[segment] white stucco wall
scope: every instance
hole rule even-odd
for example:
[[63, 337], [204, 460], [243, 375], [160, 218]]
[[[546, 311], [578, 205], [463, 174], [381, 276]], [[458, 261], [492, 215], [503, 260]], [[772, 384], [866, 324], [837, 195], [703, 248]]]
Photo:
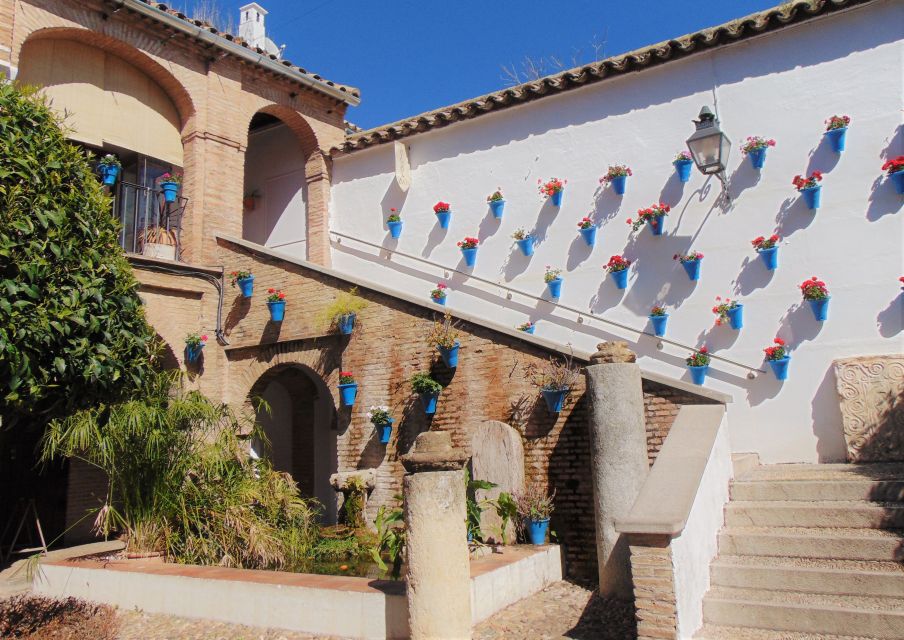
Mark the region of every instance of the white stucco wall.
[[733, 475], [730, 445], [728, 435], [727, 418], [723, 416], [722, 423], [717, 434], [685, 527], [681, 535], [673, 540], [671, 546], [676, 598], [678, 638], [692, 638], [703, 622], [702, 600], [710, 585], [710, 563], [718, 554], [718, 534], [724, 523], [724, 507], [729, 499], [729, 484]]
[[256, 193], [254, 210], [246, 209], [243, 214], [243, 238], [290, 254], [303, 259], [307, 257], [306, 236], [306, 209], [307, 189], [304, 169], [305, 157], [296, 135], [286, 125], [278, 124], [251, 133], [245, 160], [244, 194]]
[[[902, 351], [902, 306], [897, 279], [902, 272], [902, 199], [879, 171], [884, 159], [902, 154], [902, 42], [904, 5], [889, 0], [810, 22], [707, 53], [405, 139], [410, 152], [412, 185], [406, 195], [394, 183], [393, 148], [388, 144], [335, 159], [330, 222], [333, 230], [464, 270], [456, 242], [469, 234], [483, 241], [473, 274], [542, 296], [544, 265], [565, 268], [562, 303], [647, 331], [648, 308], [660, 301], [670, 308], [668, 337], [691, 346], [706, 343], [714, 352], [767, 371], [751, 382], [741, 368], [714, 362], [707, 385], [735, 395], [729, 414], [733, 450], [759, 452], [764, 462], [836, 460], [845, 455], [831, 360], [844, 356]], [[445, 281], [442, 269], [397, 257], [386, 261], [377, 249], [346, 240], [332, 246], [333, 267], [425, 296], [440, 279], [450, 284], [449, 306], [515, 326], [528, 318], [540, 321], [536, 333], [590, 350], [603, 339], [628, 339], [646, 369], [686, 379], [686, 349], [666, 345], [660, 352], [653, 338], [610, 327], [596, 318], [578, 325], [576, 314], [517, 294], [509, 301], [500, 289], [455, 274]], [[703, 105], [715, 107], [734, 144], [728, 168], [734, 204], [727, 212], [717, 207], [718, 182], [695, 172], [688, 184], [679, 183], [670, 162], [694, 128], [691, 123]], [[820, 326], [801, 302], [798, 284], [813, 274], [827, 281], [832, 297], [829, 320]], [[625, 220], [660, 199], [673, 207], [665, 237], [653, 238], [647, 229], [632, 238]], [[762, 349], [778, 334], [794, 348], [789, 381], [778, 384], [763, 361]], [[711, 308], [717, 295], [743, 298], [746, 318], [742, 332], [713, 327]], [[823, 206], [815, 215], [804, 207], [790, 183], [795, 174], [823, 170]], [[823, 119], [837, 113], [853, 117], [846, 152], [836, 157], [823, 142]], [[760, 175], [738, 151], [747, 135], [764, 135], [777, 140]], [[775, 231], [783, 235], [777, 272], [766, 272], [749, 241]], [[628, 290], [619, 293], [601, 268], [612, 254], [623, 254], [635, 261]], [[622, 199], [597, 184], [608, 165], [627, 162], [635, 172]], [[558, 211], [537, 196], [537, 179], [568, 178], [563, 207]], [[700, 282], [692, 284], [672, 255], [694, 249], [705, 253]], [[533, 230], [540, 242], [532, 259], [521, 256], [509, 237], [518, 226]], [[577, 234], [577, 220], [588, 214], [600, 224], [596, 248], [590, 250]], [[383, 222], [391, 206], [399, 209], [406, 225], [400, 241], [390, 240]], [[508, 200], [503, 221], [494, 220], [484, 200], [499, 185]], [[447, 233], [437, 226], [431, 205], [441, 199], [453, 204], [453, 220]], [[864, 253], [864, 258], [847, 259], [847, 252]]]

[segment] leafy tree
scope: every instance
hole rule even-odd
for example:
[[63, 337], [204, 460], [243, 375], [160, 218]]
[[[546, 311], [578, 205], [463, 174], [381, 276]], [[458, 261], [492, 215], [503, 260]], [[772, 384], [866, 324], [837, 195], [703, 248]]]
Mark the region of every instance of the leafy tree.
[[153, 333], [146, 322], [132, 272], [118, 244], [118, 222], [112, 217], [110, 201], [93, 172], [89, 153], [66, 141], [60, 120], [34, 91], [3, 82], [0, 86], [0, 418], [6, 428], [18, 423], [41, 426], [53, 419], [93, 405], [100, 399], [111, 400], [131, 393], [152, 370]]

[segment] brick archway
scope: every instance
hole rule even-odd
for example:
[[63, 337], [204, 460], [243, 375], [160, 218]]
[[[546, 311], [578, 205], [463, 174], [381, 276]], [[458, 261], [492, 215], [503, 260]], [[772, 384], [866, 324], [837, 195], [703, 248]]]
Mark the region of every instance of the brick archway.
[[235, 406], [252, 407], [251, 401], [256, 384], [267, 376], [268, 372], [289, 366], [293, 366], [301, 369], [315, 380], [320, 389], [332, 397], [333, 405], [338, 405], [338, 392], [336, 388], [339, 370], [339, 358], [329, 349], [318, 348], [306, 341], [293, 341], [260, 348], [256, 353], [248, 352], [236, 357], [230, 358], [230, 382], [227, 402]]

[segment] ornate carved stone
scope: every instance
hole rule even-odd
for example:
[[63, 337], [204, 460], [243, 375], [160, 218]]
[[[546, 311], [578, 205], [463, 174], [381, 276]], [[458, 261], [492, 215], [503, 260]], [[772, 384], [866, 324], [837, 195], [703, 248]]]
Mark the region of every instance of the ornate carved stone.
[[375, 487], [376, 473], [375, 469], [366, 469], [357, 471], [333, 473], [330, 477], [330, 485], [337, 491], [345, 492], [350, 490], [349, 482], [354, 478], [359, 478], [362, 482], [365, 488], [369, 491]]
[[629, 348], [627, 343], [623, 341], [612, 341], [597, 344], [597, 352], [592, 355], [590, 360], [592, 364], [619, 363], [634, 363], [636, 360], [636, 354]]
[[904, 461], [904, 354], [892, 355], [868, 356], [836, 360], [834, 363], [848, 462]]

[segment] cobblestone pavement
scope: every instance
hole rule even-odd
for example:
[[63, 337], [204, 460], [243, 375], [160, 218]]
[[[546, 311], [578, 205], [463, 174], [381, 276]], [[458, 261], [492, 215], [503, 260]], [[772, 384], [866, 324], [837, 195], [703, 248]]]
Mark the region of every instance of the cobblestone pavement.
[[[607, 602], [593, 596], [592, 591], [570, 582], [557, 582], [538, 594], [512, 605], [476, 627], [473, 636], [474, 640], [533, 640], [563, 638], [578, 640], [632, 640], [636, 637], [633, 619], [633, 608], [629, 605]], [[338, 638], [275, 630], [270, 630], [136, 612], [121, 612], [119, 618], [121, 622], [119, 640], [343, 640]]]

